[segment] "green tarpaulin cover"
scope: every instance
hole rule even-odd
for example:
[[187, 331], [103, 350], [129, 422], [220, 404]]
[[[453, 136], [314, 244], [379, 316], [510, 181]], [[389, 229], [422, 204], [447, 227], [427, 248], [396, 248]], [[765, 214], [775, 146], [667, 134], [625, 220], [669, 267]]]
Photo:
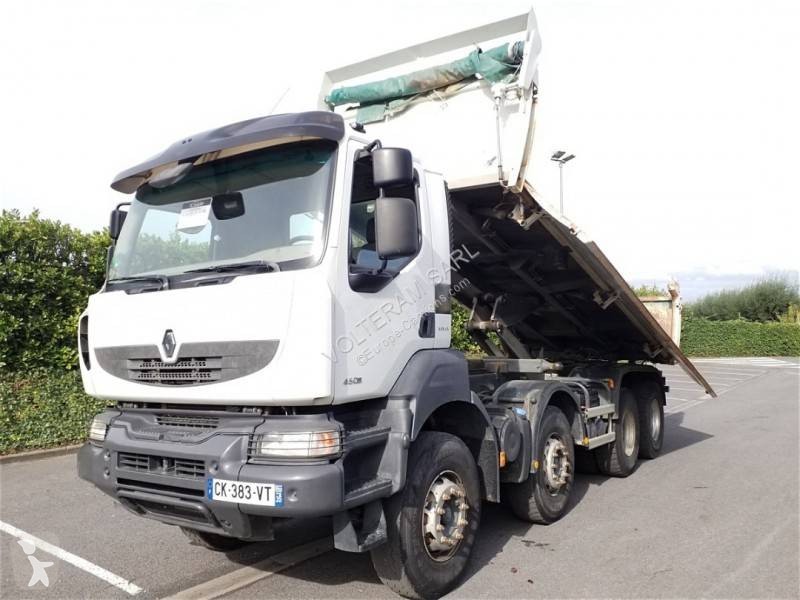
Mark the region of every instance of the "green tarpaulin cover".
[[449, 63], [376, 82], [334, 89], [326, 98], [326, 102], [332, 107], [347, 104], [359, 104], [357, 120], [361, 123], [368, 123], [382, 120], [387, 112], [396, 112], [406, 107], [415, 96], [479, 77], [493, 83], [512, 81], [522, 61], [524, 41], [511, 44], [507, 43], [486, 51], [475, 50], [465, 57]]

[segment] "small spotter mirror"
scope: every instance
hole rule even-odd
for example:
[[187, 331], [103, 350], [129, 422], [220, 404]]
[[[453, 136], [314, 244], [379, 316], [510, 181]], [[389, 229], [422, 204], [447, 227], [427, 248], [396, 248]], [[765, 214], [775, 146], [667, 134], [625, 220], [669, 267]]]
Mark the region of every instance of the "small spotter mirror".
[[372, 151], [374, 185], [379, 188], [395, 187], [412, 184], [414, 179], [412, 155], [409, 150], [402, 148], [379, 148]]

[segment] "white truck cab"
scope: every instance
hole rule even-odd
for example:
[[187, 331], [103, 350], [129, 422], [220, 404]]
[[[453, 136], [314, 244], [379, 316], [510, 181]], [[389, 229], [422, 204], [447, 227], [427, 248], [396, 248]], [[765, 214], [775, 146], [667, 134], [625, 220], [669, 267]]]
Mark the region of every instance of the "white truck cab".
[[[409, 153], [376, 148], [364, 151], [371, 142], [330, 112], [311, 112], [262, 118], [191, 138], [157, 159], [169, 165], [185, 165], [180, 181], [162, 187], [152, 181], [138, 186], [116, 243], [105, 289], [91, 298], [85, 317], [92, 328], [91, 350], [99, 369], [82, 369], [86, 389], [99, 396], [119, 401], [290, 406], [341, 403], [386, 395], [410, 357], [419, 350], [450, 347], [450, 315], [435, 311], [435, 286], [449, 289], [449, 242], [447, 229], [435, 225], [448, 222], [444, 179], [417, 162], [408, 164], [413, 180], [387, 188], [410, 212], [407, 226], [413, 228], [414, 246], [409, 254], [388, 260], [384, 269], [376, 248], [377, 197], [382, 192], [373, 184], [373, 156], [409, 158]], [[219, 142], [227, 143], [237, 135], [259, 135], [262, 148], [209, 161], [179, 162], [200, 155], [219, 153]], [[143, 169], [137, 166], [133, 175], [123, 175], [114, 186], [123, 190]]]

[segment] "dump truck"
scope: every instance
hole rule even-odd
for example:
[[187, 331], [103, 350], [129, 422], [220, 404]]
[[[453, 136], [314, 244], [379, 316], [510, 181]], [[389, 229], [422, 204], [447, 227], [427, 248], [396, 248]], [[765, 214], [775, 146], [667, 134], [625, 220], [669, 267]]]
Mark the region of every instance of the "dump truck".
[[[278, 520], [330, 517], [335, 549], [370, 553], [378, 577], [397, 593], [410, 598], [435, 598], [454, 588], [465, 571], [479, 528], [483, 503], [504, 501], [518, 518], [544, 525], [558, 520], [567, 510], [578, 465], [622, 478], [633, 472], [639, 459], [654, 459], [663, 448], [666, 383], [656, 365], [678, 363], [712, 395], [712, 389], [640, 302], [594, 242], [546, 204], [530, 183], [540, 41], [533, 12], [505, 19], [326, 72], [311, 108], [251, 119], [190, 136], [113, 178], [112, 189], [132, 197], [111, 213], [107, 280], [80, 317], [77, 339], [85, 392], [110, 403], [92, 422], [77, 461], [79, 475], [138, 515], [180, 528], [193, 542], [221, 552], [273, 537]], [[452, 348], [454, 305], [465, 309], [464, 332], [479, 351], [469, 355]]]

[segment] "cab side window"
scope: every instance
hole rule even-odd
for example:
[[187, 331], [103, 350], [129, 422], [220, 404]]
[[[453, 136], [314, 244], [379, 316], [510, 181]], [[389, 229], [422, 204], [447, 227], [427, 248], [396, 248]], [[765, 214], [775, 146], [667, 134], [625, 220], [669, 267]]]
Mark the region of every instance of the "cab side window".
[[[355, 161], [351, 201], [349, 227], [349, 263], [352, 269], [376, 270], [381, 268], [383, 262], [378, 256], [375, 244], [375, 201], [379, 194], [379, 190], [374, 185], [372, 175], [372, 164], [371, 157], [367, 156]], [[417, 203], [416, 185], [391, 188], [386, 195], [408, 198]], [[411, 261], [413, 256], [387, 260], [386, 270], [396, 272], [401, 270]]]

